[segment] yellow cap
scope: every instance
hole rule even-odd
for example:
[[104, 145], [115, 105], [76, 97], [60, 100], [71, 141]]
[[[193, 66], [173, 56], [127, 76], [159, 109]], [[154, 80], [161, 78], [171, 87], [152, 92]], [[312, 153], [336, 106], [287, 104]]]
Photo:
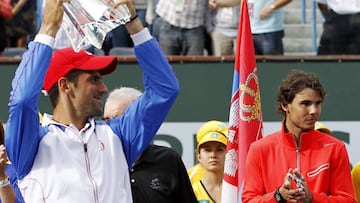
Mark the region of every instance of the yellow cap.
[[225, 145], [227, 144], [228, 128], [225, 123], [221, 122], [222, 121], [211, 120], [202, 125], [198, 131], [196, 136], [197, 140], [197, 149], [198, 147], [198, 150], [200, 145], [210, 141], [216, 141], [224, 144]]
[[315, 123], [315, 130], [317, 130], [323, 132], [327, 134], [332, 135], [332, 133], [330, 129], [325, 126], [325, 125], [318, 121]]

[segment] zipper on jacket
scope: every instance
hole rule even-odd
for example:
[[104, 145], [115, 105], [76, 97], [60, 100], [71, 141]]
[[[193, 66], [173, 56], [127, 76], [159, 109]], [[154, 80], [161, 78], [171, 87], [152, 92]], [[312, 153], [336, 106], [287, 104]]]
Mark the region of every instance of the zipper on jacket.
[[87, 151], [88, 151], [87, 144], [88, 143], [83, 143], [84, 153], [85, 158], [86, 166], [87, 173], [91, 183], [93, 186], [94, 202], [97, 203], [99, 202], [98, 195], [97, 186], [95, 181], [93, 177], [92, 176], [90, 168], [90, 163]]
[[86, 154], [87, 152], [87, 143], [84, 143], [83, 147], [84, 145], [84, 150]]
[[299, 137], [299, 143], [296, 142], [296, 137], [294, 134], [293, 136], [296, 148], [296, 168], [300, 171], [298, 172], [302, 172], [300, 170], [300, 148], [302, 140], [302, 134], [300, 134]]

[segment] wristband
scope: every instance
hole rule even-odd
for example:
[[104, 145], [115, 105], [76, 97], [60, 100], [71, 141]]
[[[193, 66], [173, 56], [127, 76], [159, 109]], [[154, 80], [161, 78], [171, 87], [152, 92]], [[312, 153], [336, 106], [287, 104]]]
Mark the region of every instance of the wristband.
[[10, 180], [8, 176], [6, 179], [5, 177], [5, 179], [0, 181], [0, 188], [4, 187], [10, 184]]
[[137, 17], [138, 19], [138, 15], [136, 13], [136, 15], [130, 18], [130, 19], [126, 24], [130, 23], [136, 19]]
[[275, 191], [274, 195], [274, 199], [279, 203], [286, 203], [287, 202], [282, 196], [279, 190], [281, 188], [279, 188]]

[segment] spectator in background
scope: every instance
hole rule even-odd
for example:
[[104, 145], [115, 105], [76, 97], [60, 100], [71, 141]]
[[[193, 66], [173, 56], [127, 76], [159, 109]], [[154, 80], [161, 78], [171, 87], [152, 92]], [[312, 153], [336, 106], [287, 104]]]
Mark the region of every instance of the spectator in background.
[[327, 55], [350, 54], [360, 54], [360, 0], [347, 1], [345, 0], [340, 1], [338, 0], [315, 0], [318, 2], [318, 6], [324, 18], [323, 28], [323, 32], [320, 39], [320, 43], [318, 47], [317, 54], [320, 55]]
[[16, 201], [16, 196], [14, 192], [13, 187], [17, 187], [17, 182], [11, 182], [13, 181], [9, 178], [10, 174], [8, 174], [9, 170], [11, 170], [11, 172], [14, 172], [12, 167], [7, 157], [4, 144], [4, 136], [5, 136], [2, 122], [0, 122], [0, 203], [12, 203], [19, 202], [21, 201]]
[[319, 131], [322, 132], [323, 132], [329, 135], [332, 135], [332, 133], [330, 129], [328, 128], [322, 123], [318, 121], [315, 123], [315, 127], [314, 129]]
[[0, 57], [2, 53], [7, 46], [7, 40], [5, 28], [5, 20], [4, 18], [0, 16]]
[[353, 187], [354, 185], [355, 196], [358, 203], [360, 202], [360, 162], [357, 162], [354, 166], [351, 171], [352, 179]]
[[[224, 125], [224, 123], [217, 121], [210, 121], [212, 122], [207, 122], [206, 126], [205, 124], [199, 129], [197, 134], [205, 134], [209, 132], [217, 131], [222, 133], [226, 135], [228, 135], [228, 129], [226, 125]], [[204, 176], [205, 170], [201, 163], [198, 163], [193, 166], [187, 171], [192, 184], [201, 180]], [[196, 154], [198, 154], [198, 149], [196, 149]], [[197, 135], [197, 142], [199, 142], [198, 139], [200, 136], [198, 137]]]
[[190, 178], [191, 184], [192, 184], [199, 181], [203, 178], [205, 171], [204, 167], [199, 163], [196, 164], [189, 169], [187, 170], [189, 178]]
[[0, 14], [0, 55], [1, 57], [2, 53], [7, 46], [7, 42], [6, 27], [6, 20], [12, 17], [12, 11], [11, 13], [12, 7], [10, 0], [0, 0], [0, 8], [6, 13], [4, 14]]
[[[196, 203], [197, 201], [187, 174], [185, 166], [180, 155], [171, 148], [150, 144], [134, 163], [131, 167], [130, 172], [131, 190], [134, 203]], [[104, 119], [112, 119], [123, 115], [129, 105], [142, 95], [140, 91], [136, 89], [128, 87], [122, 87], [111, 91], [104, 106]]]
[[318, 202], [330, 202], [355, 203], [354, 192], [351, 181], [349, 160], [345, 144], [339, 140], [327, 134], [314, 129], [315, 123], [320, 116], [322, 104], [326, 95], [325, 89], [316, 75], [312, 73], [308, 73], [298, 70], [294, 70], [287, 75], [280, 83], [277, 94], [277, 104], [276, 111], [283, 116], [282, 126], [280, 130], [252, 143], [249, 149], [245, 166], [245, 178], [242, 199], [243, 203], [267, 201], [283, 203], [284, 202], [301, 202], [305, 203]]
[[283, 42], [282, 40], [284, 36], [284, 12], [283, 7], [292, 1], [290, 0], [248, 0], [248, 6], [250, 18], [252, 34], [253, 34], [254, 46], [256, 55], [284, 55], [284, 50]]
[[207, 201], [211, 203], [221, 202], [221, 193], [222, 187], [224, 166], [226, 149], [227, 141], [228, 130], [225, 123], [216, 120], [212, 120], [203, 124], [199, 129], [196, 136], [197, 142], [197, 158], [199, 162], [204, 169], [204, 174], [201, 180], [192, 183], [192, 186], [195, 193], [196, 197], [199, 202], [203, 201]]
[[159, 38], [159, 42], [166, 55], [204, 55], [204, 41], [206, 29], [206, 21], [210, 11], [208, 4], [208, 0], [159, 0], [159, 1], [156, 7], [156, 13], [160, 17], [156, 20], [160, 27]]
[[[213, 54], [216, 56], [232, 55], [235, 53], [236, 43], [238, 31], [238, 27], [240, 11], [240, 7], [239, 0], [209, 0], [209, 5], [210, 9], [214, 10], [215, 15], [213, 21], [213, 30], [210, 35], [211, 35], [213, 50]], [[226, 3], [230, 4], [234, 1], [233, 6], [224, 6], [222, 5], [223, 1], [225, 5]]]
[[[107, 55], [108, 55], [110, 50], [114, 47], [127, 47], [129, 48], [134, 46], [132, 41], [130, 37], [130, 35], [124, 25], [120, 25], [108, 33], [105, 38], [102, 48], [106, 56]], [[134, 0], [136, 10], [138, 17], [146, 28], [148, 25], [145, 19], [146, 14], [147, 10], [147, 5], [149, 0]]]
[[7, 44], [8, 47], [27, 47], [27, 43], [34, 38], [36, 23], [35, 15], [36, 11], [36, 2], [32, 0], [13, 0], [13, 18], [7, 21], [7, 26], [6, 31], [8, 43]]
[[159, 42], [159, 32], [160, 30], [159, 23], [157, 23], [157, 20], [158, 16], [155, 11], [158, 1], [159, 0], [148, 0], [147, 3], [147, 7], [145, 19], [150, 28], [152, 34]]

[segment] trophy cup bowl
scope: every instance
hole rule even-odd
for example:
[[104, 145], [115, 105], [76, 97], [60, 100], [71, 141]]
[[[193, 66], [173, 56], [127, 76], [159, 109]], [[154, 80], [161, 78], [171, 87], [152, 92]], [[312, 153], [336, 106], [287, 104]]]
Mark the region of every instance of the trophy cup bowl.
[[92, 46], [101, 49], [103, 43], [106, 35], [110, 31], [120, 25], [124, 24], [130, 20], [130, 13], [126, 5], [121, 5], [115, 9], [114, 9], [110, 3], [104, 0], [72, 0], [69, 2], [64, 3], [64, 14], [63, 21], [61, 26], [64, 30], [68, 37], [75, 52], [81, 49], [86, 49]]

